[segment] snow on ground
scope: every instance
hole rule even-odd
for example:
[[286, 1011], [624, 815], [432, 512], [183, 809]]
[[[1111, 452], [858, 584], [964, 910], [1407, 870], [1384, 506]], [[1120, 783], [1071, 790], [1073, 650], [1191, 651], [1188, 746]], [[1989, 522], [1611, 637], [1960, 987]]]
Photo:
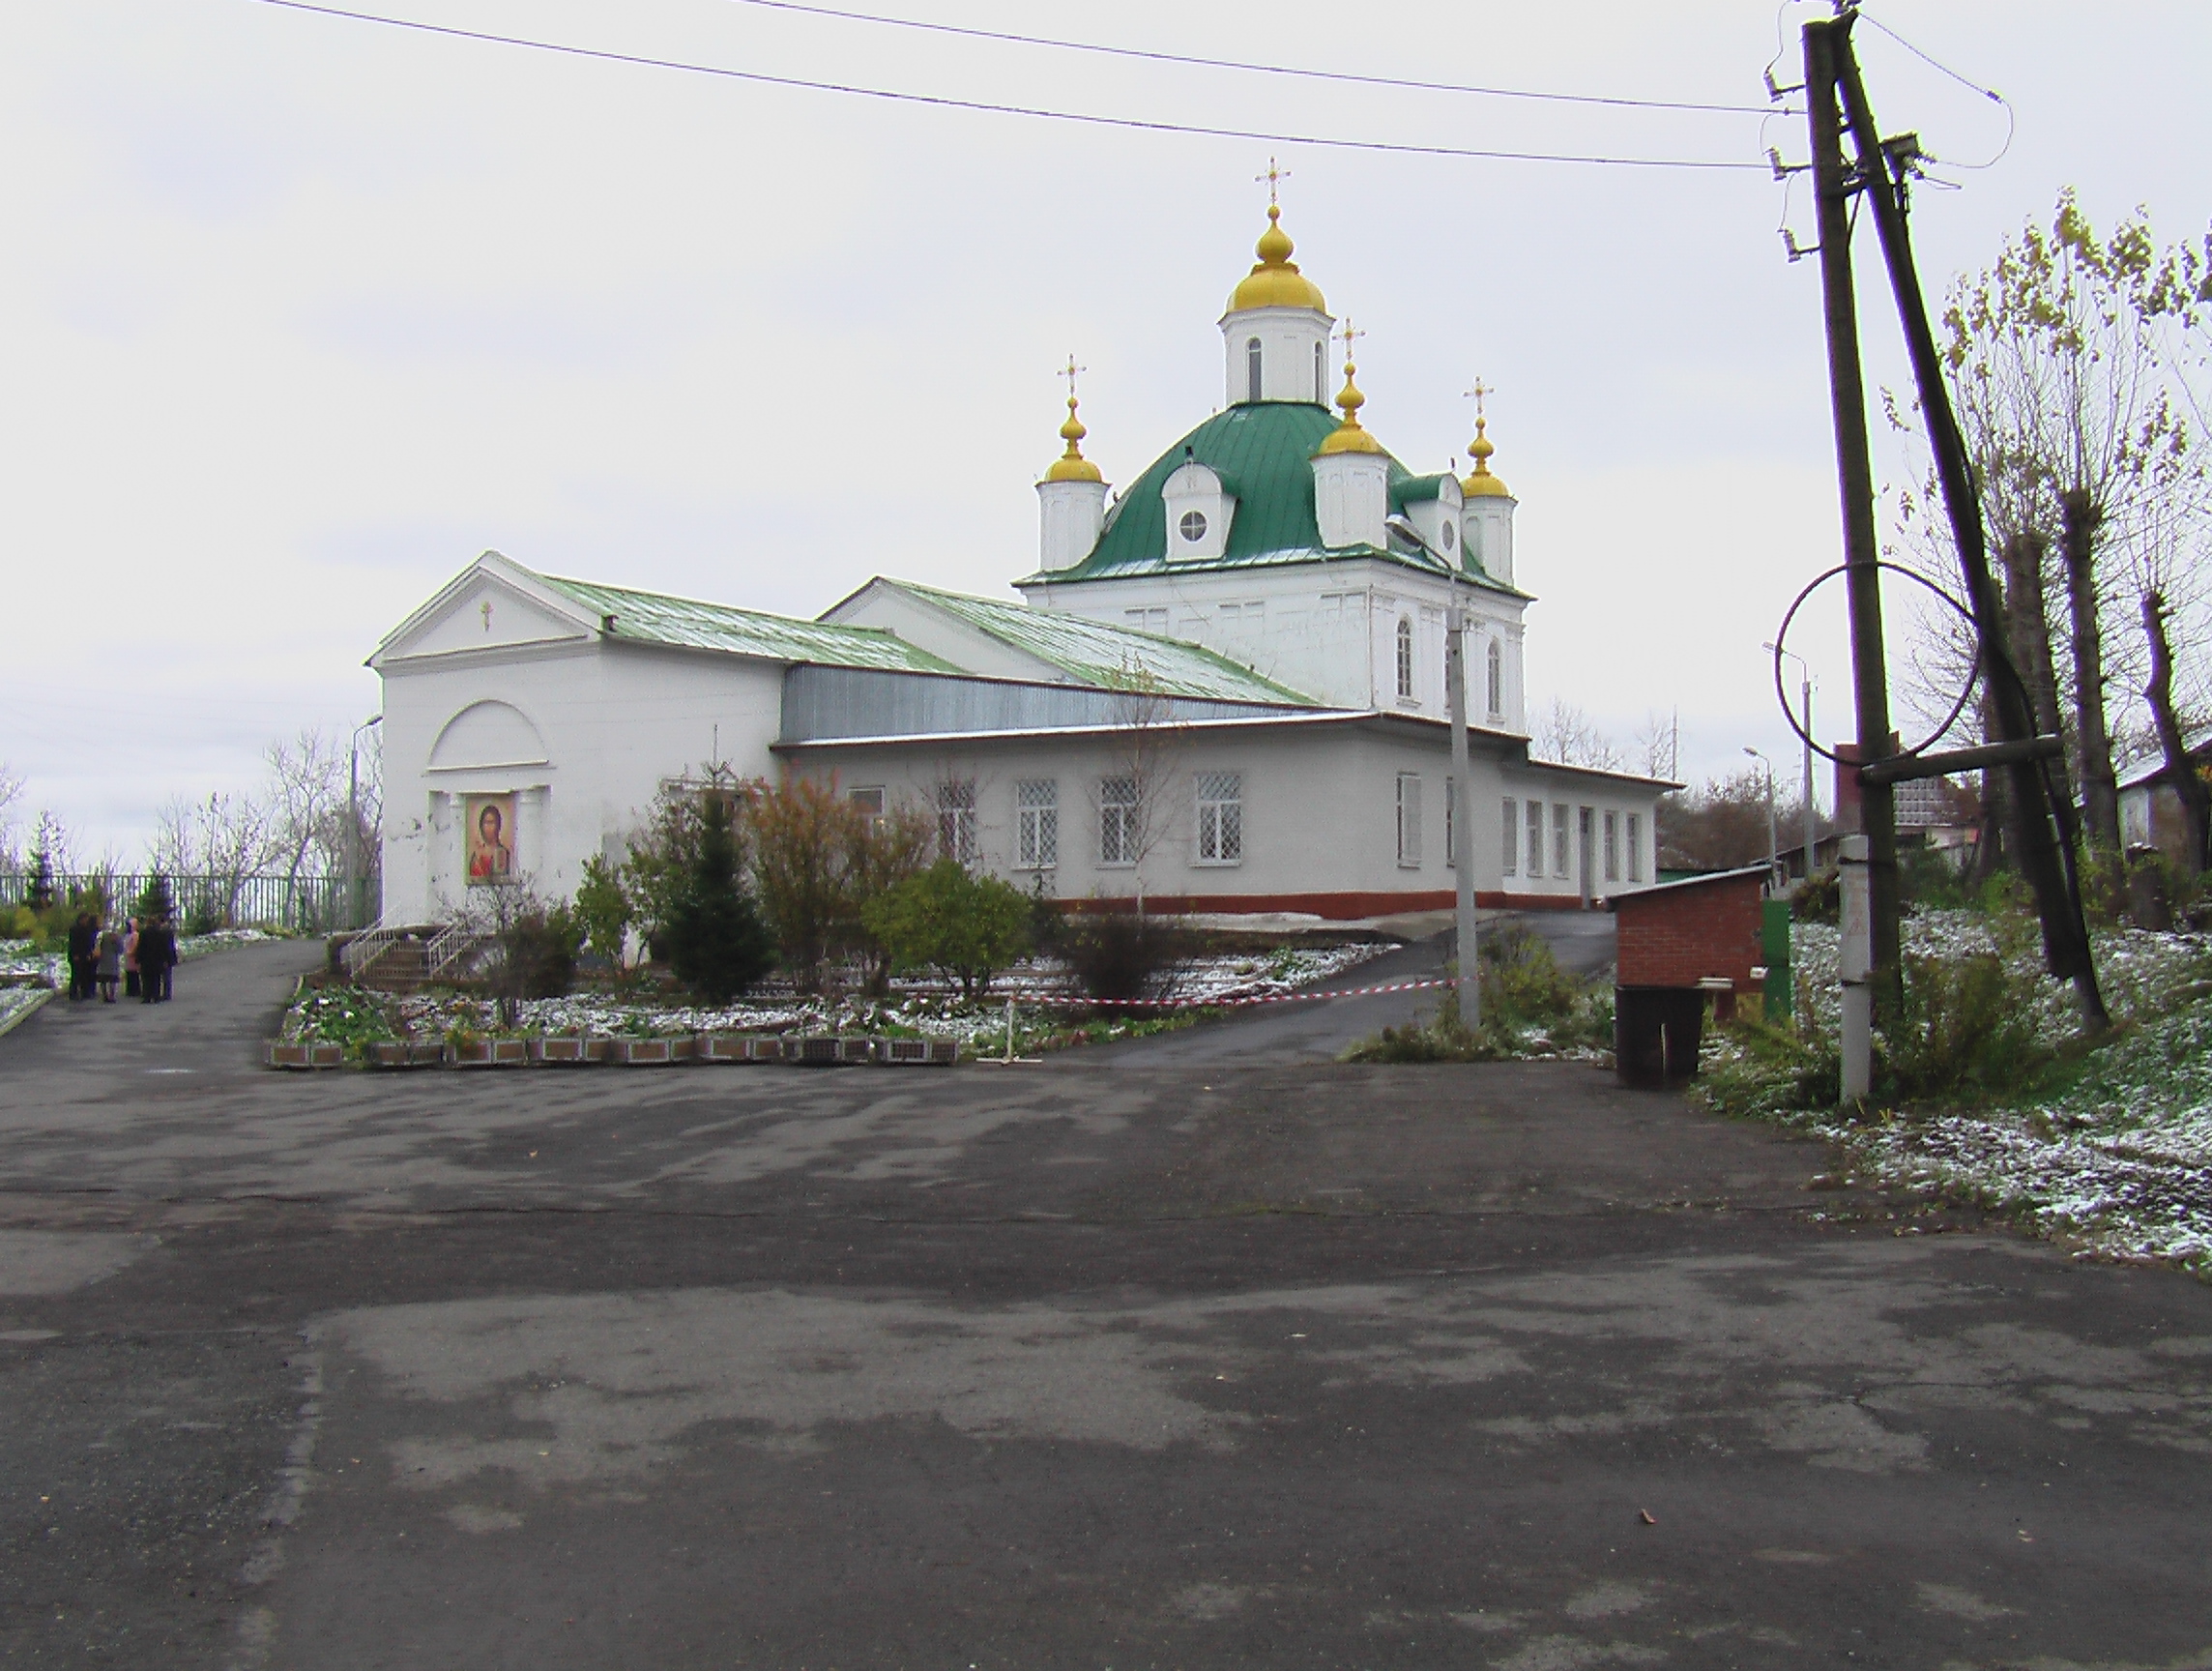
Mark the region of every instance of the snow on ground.
[[[0, 940], [0, 981], [27, 978], [41, 979], [53, 987], [67, 986], [69, 977], [67, 953], [39, 953], [36, 942], [28, 940]], [[200, 935], [181, 936], [178, 943], [180, 960], [188, 960], [233, 947], [277, 938], [259, 929], [226, 929]]]
[[[1036, 958], [999, 976], [981, 1002], [967, 1005], [937, 982], [895, 980], [888, 999], [812, 997], [774, 990], [720, 1007], [626, 999], [605, 991], [521, 1002], [513, 1032], [653, 1037], [716, 1033], [867, 1033], [951, 1039], [974, 1050], [1004, 1047], [1008, 1003], [1014, 1006], [1015, 1048], [1029, 1048], [1068, 1031], [1070, 1015], [1088, 1010], [1062, 965]], [[1261, 954], [1209, 956], [1186, 963], [1176, 983], [1172, 1002], [1185, 1008], [1286, 993], [1324, 981], [1392, 949], [1388, 943], [1373, 942], [1320, 948], [1286, 948]], [[494, 1005], [485, 999], [431, 994], [380, 1000], [393, 1036], [438, 1038], [457, 1028], [487, 1035], [499, 1031]], [[285, 1019], [288, 1039], [310, 1030], [333, 999], [306, 993]], [[1149, 1024], [1130, 1019], [1105, 1029], [1118, 1034]], [[352, 1009], [330, 1031], [356, 1026]]]
[[[2212, 1276], [2212, 995], [2196, 990], [2212, 973], [2212, 939], [2114, 928], [2095, 936], [2096, 965], [2108, 1006], [2123, 1030], [2116, 1041], [2094, 1054], [2070, 1087], [2009, 1108], [1907, 1110], [1869, 1123], [1838, 1121], [1831, 1110], [1786, 1110], [1786, 1123], [1844, 1146], [1863, 1174], [1887, 1185], [1972, 1198], [2102, 1257], [2174, 1260]], [[2071, 990], [2040, 974], [2034, 925], [1965, 912], [1930, 912], [1906, 921], [1907, 957], [1998, 953], [2023, 980], [2047, 1038], [2072, 1038], [2080, 1029]], [[1832, 925], [1796, 924], [1791, 941], [1800, 999], [1823, 1028], [1834, 1028], [1838, 1004], [1837, 931]]]

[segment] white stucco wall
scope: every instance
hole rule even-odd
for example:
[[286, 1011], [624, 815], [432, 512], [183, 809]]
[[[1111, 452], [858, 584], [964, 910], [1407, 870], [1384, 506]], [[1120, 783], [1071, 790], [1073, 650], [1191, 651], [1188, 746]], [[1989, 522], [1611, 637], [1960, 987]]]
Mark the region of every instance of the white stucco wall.
[[[1454, 870], [1445, 862], [1445, 784], [1450, 773], [1448, 740], [1441, 728], [1381, 728], [1370, 723], [1198, 726], [1164, 751], [1157, 769], [1164, 833], [1144, 860], [1142, 881], [1147, 897], [1224, 900], [1224, 907], [1316, 909], [1307, 896], [1439, 895], [1454, 888]], [[1060, 851], [1043, 890], [1055, 898], [1134, 897], [1136, 870], [1099, 864], [1099, 780], [1129, 772], [1130, 745], [1109, 735], [1015, 736], [800, 746], [781, 750], [793, 775], [853, 790], [883, 788], [888, 805], [915, 806], [935, 816], [940, 783], [974, 783], [978, 865], [1028, 889], [1036, 873], [1020, 863], [1016, 784], [1026, 780], [1054, 780], [1059, 791]], [[1511, 877], [1501, 874], [1500, 807], [1505, 797], [1566, 805], [1573, 825], [1585, 806], [1592, 808], [1597, 895], [1650, 882], [1654, 788], [1590, 775], [1507, 763], [1494, 751], [1471, 762], [1477, 892], [1573, 900], [1581, 894], [1579, 868], [1531, 876], [1520, 862]], [[1201, 861], [1193, 786], [1199, 775], [1225, 772], [1240, 777], [1244, 854], [1232, 865]], [[1610, 810], [1624, 842], [1628, 814], [1638, 818], [1643, 884], [1630, 884], [1624, 845], [1619, 882], [1603, 878], [1603, 816]], [[1420, 863], [1401, 865], [1396, 835], [1399, 775], [1421, 779]], [[1372, 903], [1337, 914], [1372, 915]]]
[[[536, 890], [550, 898], [572, 894], [584, 861], [596, 852], [619, 855], [663, 781], [718, 755], [744, 776], [769, 776], [779, 770], [769, 748], [780, 726], [782, 668], [774, 662], [613, 640], [452, 652], [405, 658], [384, 665], [384, 915], [387, 921], [436, 921], [464, 894], [462, 795], [517, 792], [516, 864]], [[505, 703], [522, 717], [543, 742], [542, 761], [488, 760], [446, 748], [432, 761], [441, 733], [457, 718], [485, 702]], [[476, 724], [473, 714], [465, 725], [486, 736], [514, 732]]]
[[[1142, 627], [1207, 646], [1323, 702], [1347, 708], [1399, 710], [1440, 717], [1444, 711], [1442, 627], [1450, 583], [1393, 564], [1366, 559], [1332, 561], [1027, 587], [1032, 603], [1114, 625]], [[1495, 635], [1505, 642], [1505, 705], [1498, 728], [1526, 733], [1522, 643], [1526, 600], [1468, 586], [1461, 591], [1470, 614], [1470, 714], [1478, 724], [1487, 720], [1486, 690], [1480, 674], [1484, 641]], [[1395, 628], [1401, 610], [1416, 621], [1417, 648], [1413, 703], [1402, 706], [1396, 694]]]

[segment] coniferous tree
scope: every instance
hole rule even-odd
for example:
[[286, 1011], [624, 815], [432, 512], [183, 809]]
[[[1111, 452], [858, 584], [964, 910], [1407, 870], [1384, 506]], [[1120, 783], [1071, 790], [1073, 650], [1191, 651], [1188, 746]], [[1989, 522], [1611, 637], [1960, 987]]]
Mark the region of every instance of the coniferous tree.
[[697, 850], [664, 928], [670, 964], [678, 979], [711, 1002], [725, 1002], [742, 992], [765, 974], [772, 962], [772, 940], [741, 878], [738, 849], [726, 798], [709, 794], [701, 805]]
[[142, 923], [174, 917], [175, 906], [169, 884], [164, 874], [158, 870], [149, 875], [133, 907], [133, 913]]

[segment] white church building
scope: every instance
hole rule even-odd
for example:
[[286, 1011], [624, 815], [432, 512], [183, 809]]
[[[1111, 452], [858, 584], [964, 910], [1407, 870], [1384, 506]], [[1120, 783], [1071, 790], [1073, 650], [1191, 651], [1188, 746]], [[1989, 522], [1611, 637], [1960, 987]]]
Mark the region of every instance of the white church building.
[[1473, 827], [1466, 843], [1482, 904], [1577, 906], [1655, 881], [1654, 804], [1668, 783], [1530, 759], [1523, 681], [1527, 594], [1518, 584], [1511, 498], [1478, 415], [1468, 477], [1410, 473], [1363, 425], [1349, 343], [1331, 412], [1329, 348], [1336, 324], [1270, 207], [1255, 263], [1221, 316], [1226, 400], [1116, 494], [1087, 456], [1071, 376], [1063, 452], [1040, 481], [1040, 559], [1000, 601], [879, 576], [809, 621], [541, 573], [487, 551], [388, 634], [370, 659], [384, 690], [383, 923], [422, 924], [450, 918], [471, 886], [524, 880], [546, 897], [571, 894], [589, 856], [620, 859], [657, 793], [716, 760], [749, 777], [818, 779], [872, 807], [924, 807], [952, 856], [1064, 901], [1143, 897], [1153, 910], [1360, 918], [1448, 906], [1461, 842], [1453, 822], [1444, 648], [1450, 608], [1465, 610]]

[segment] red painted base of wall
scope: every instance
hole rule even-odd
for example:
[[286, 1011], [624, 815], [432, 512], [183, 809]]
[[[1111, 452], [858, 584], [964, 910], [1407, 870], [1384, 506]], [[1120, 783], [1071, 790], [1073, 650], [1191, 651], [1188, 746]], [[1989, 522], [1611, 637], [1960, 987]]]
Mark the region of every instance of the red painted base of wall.
[[[1239, 895], [1149, 895], [1145, 902], [1147, 912], [1167, 915], [1208, 914], [1221, 915], [1303, 914], [1334, 922], [1453, 909], [1456, 901], [1452, 891], [1424, 891]], [[1483, 909], [1567, 910], [1582, 909], [1582, 901], [1575, 896], [1534, 895], [1477, 891], [1476, 904]], [[1070, 913], [1128, 911], [1134, 908], [1133, 898], [1086, 898], [1060, 901], [1061, 909]]]

